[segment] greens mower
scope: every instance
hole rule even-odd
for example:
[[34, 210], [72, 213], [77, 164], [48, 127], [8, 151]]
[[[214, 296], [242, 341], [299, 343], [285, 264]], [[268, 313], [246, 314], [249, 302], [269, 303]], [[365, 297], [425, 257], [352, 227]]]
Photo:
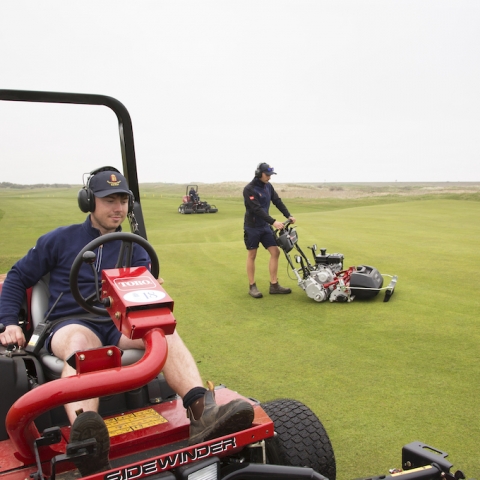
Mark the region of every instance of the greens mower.
[[[331, 302], [352, 302], [355, 298], [362, 299], [369, 299], [374, 297], [381, 291], [385, 291], [384, 302], [388, 302], [393, 294], [397, 281], [397, 275], [380, 274], [376, 268], [366, 265], [354, 266], [344, 269], [344, 255], [339, 253], [327, 254], [326, 249], [321, 249], [317, 255], [317, 245], [309, 247], [312, 251], [315, 264], [311, 263], [298, 244], [298, 235], [295, 227], [291, 227], [291, 222], [287, 219], [282, 230], [273, 230], [278, 245], [283, 251], [288, 263], [295, 275], [299, 286], [304, 290], [308, 297], [318, 302], [323, 302], [327, 300]], [[289, 253], [295, 248], [298, 253], [295, 257], [295, 261], [300, 266], [296, 269]], [[384, 277], [390, 277], [389, 285], [383, 287]]]
[[[216, 389], [216, 402], [221, 404], [240, 397], [250, 402], [254, 409], [254, 421], [248, 429], [189, 446], [189, 423], [181, 399], [171, 389], [160, 372], [167, 358], [166, 335], [172, 334], [177, 325], [173, 313], [174, 301], [158, 282], [159, 262], [155, 250], [147, 241], [141, 209], [133, 146], [133, 136], [129, 114], [123, 105], [110, 97], [94, 95], [0, 90], [0, 100], [101, 105], [110, 107], [118, 117], [124, 173], [135, 196], [134, 217], [129, 220], [135, 233], [112, 233], [93, 240], [79, 252], [71, 267], [70, 286], [76, 300], [86, 311], [112, 319], [118, 329], [128, 337], [143, 340], [146, 351], [121, 351], [113, 345], [75, 353], [68, 361], [76, 370], [76, 376], [60, 378], [63, 362], [47, 353], [39, 340], [48, 319], [45, 308], [48, 291], [48, 279], [44, 279], [25, 293], [25, 304], [18, 317], [29, 343], [25, 349], [13, 345], [0, 348], [0, 375], [2, 386], [0, 413], [5, 422], [0, 427], [0, 480], [68, 480], [80, 477], [73, 461], [79, 457], [88, 457], [96, 452], [97, 444], [94, 438], [75, 443], [69, 443], [70, 429], [63, 404], [100, 396], [100, 412], [109, 429], [111, 470], [91, 475], [88, 479], [117, 480], [143, 479], [160, 480], [199, 479], [336, 479], [336, 466], [332, 445], [321, 422], [309, 408], [296, 400], [286, 399], [262, 403], [222, 386]], [[449, 473], [452, 466], [446, 459], [447, 454], [419, 442], [413, 442], [402, 449], [402, 469], [374, 478], [431, 479], [464, 479], [462, 472]], [[114, 241], [120, 244], [118, 268], [101, 271], [101, 289], [97, 278], [92, 287], [92, 294], [86, 298], [79, 292], [78, 273], [84, 263], [91, 264], [95, 250], [105, 243]], [[127, 255], [134, 243], [140, 244], [152, 258], [152, 269], [130, 266]]]
[[182, 214], [205, 213], [218, 213], [218, 208], [214, 205], [212, 205], [205, 201], [201, 201], [198, 192], [198, 185], [188, 185], [186, 188], [186, 195], [182, 198], [183, 203], [178, 207], [178, 212]]

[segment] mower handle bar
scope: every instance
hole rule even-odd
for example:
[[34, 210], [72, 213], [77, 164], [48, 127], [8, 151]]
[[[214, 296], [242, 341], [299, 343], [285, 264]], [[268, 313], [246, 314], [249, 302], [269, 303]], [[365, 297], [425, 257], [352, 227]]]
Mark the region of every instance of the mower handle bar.
[[[274, 231], [275, 234], [279, 232], [280, 231], [284, 230], [292, 224], [292, 221], [289, 219], [288, 218], [285, 222], [281, 222], [283, 223], [283, 228], [281, 229], [273, 229]], [[273, 225], [272, 224], [272, 229], [273, 227]]]

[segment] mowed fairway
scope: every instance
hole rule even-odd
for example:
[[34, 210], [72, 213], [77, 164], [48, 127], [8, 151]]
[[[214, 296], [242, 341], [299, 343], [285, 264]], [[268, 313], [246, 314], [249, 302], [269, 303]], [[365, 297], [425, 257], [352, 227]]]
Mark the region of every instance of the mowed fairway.
[[[401, 467], [401, 446], [416, 439], [448, 452], [450, 461], [470, 478], [480, 477], [479, 443], [480, 347], [479, 307], [480, 261], [480, 203], [477, 196], [466, 200], [454, 195], [403, 198], [387, 197], [380, 201], [356, 200], [333, 200], [327, 207], [321, 201], [294, 199], [284, 200], [297, 219], [299, 245], [310, 256], [309, 244], [345, 254], [345, 266], [367, 264], [399, 277], [397, 288], [390, 302], [384, 303], [382, 294], [369, 301], [357, 301], [347, 304], [317, 303], [305, 296], [281, 257], [279, 276], [281, 283], [294, 289], [291, 295], [268, 296], [267, 254], [261, 249], [257, 259], [257, 284], [265, 298], [256, 300], [248, 296], [243, 238], [243, 205], [240, 197], [204, 198], [217, 205], [219, 213], [207, 215], [181, 215], [176, 212], [181, 197], [145, 187], [142, 202], [148, 237], [159, 255], [164, 286], [175, 301], [176, 326], [195, 357], [203, 377], [265, 402], [277, 398], [294, 398], [307, 404], [320, 418], [330, 436], [337, 459], [337, 477], [342, 480], [388, 473], [388, 468]], [[32, 246], [39, 235], [59, 225], [83, 221], [84, 216], [75, 205], [77, 188], [28, 191], [0, 190], [0, 274]]]

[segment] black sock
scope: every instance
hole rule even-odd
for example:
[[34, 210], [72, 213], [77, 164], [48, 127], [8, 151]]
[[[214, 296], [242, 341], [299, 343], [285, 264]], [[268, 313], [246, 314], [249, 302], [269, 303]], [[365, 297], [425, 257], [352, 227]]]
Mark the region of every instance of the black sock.
[[186, 394], [183, 399], [183, 405], [185, 409], [189, 409], [187, 408], [194, 402], [204, 396], [207, 389], [203, 387], [195, 387], [190, 390]]

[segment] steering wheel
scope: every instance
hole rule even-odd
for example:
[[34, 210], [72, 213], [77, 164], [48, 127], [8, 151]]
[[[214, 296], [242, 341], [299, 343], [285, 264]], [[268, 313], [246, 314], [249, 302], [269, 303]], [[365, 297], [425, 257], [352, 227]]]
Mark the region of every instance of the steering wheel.
[[72, 264], [69, 280], [72, 295], [79, 305], [87, 311], [96, 315], [108, 317], [109, 315], [105, 307], [98, 307], [92, 304], [97, 300], [97, 285], [94, 293], [87, 297], [85, 297], [81, 294], [78, 283], [78, 278], [80, 269], [83, 263], [88, 263], [96, 258], [92, 251], [102, 245], [115, 241], [120, 241], [122, 242], [116, 264], [114, 268], [131, 267], [131, 258], [133, 250], [132, 245], [136, 243], [145, 249], [151, 260], [151, 272], [154, 277], [158, 278], [160, 270], [159, 260], [157, 255], [151, 244], [145, 239], [139, 235], [126, 232], [114, 232], [99, 237], [88, 243], [77, 255]]

